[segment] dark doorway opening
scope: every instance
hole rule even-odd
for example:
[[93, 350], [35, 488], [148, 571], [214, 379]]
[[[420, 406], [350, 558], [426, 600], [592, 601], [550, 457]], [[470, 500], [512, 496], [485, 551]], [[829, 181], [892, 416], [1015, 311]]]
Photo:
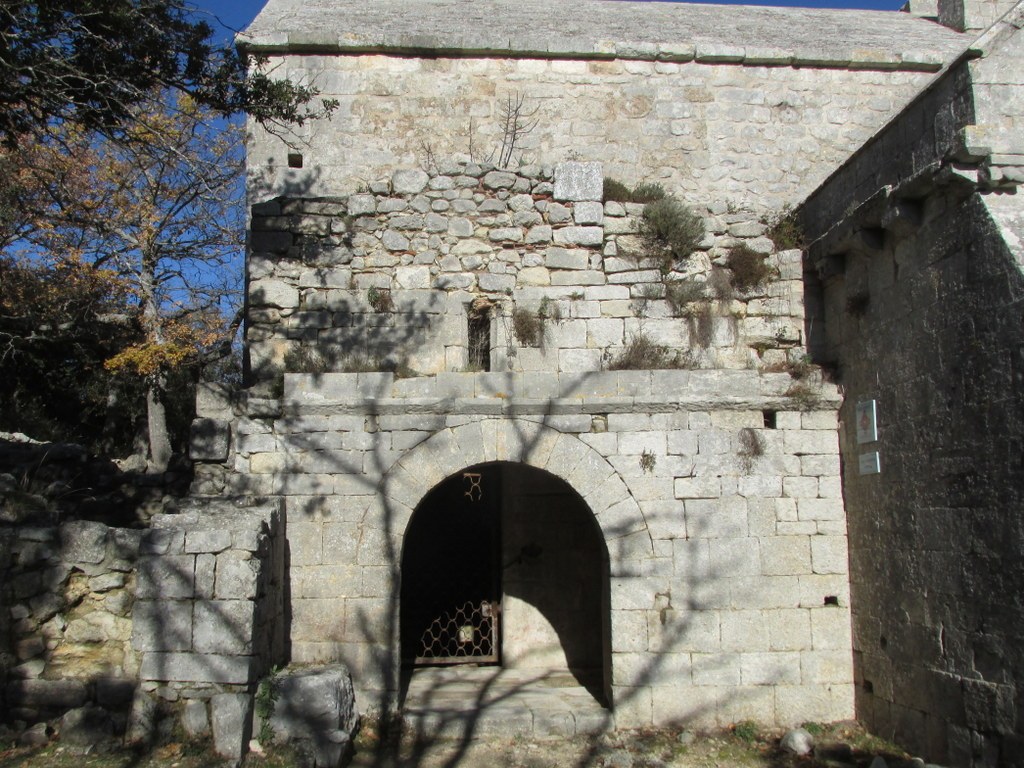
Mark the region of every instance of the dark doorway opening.
[[403, 665], [475, 663], [496, 663], [500, 661], [500, 570], [499, 566], [501, 475], [496, 466], [482, 466], [468, 469], [446, 480], [430, 491], [419, 505], [406, 533], [407, 544], [403, 554], [401, 633]]
[[589, 508], [572, 488], [552, 474], [522, 464], [498, 463], [472, 466], [440, 482], [419, 504], [407, 529], [403, 551], [401, 589], [401, 650], [404, 667], [468, 664], [499, 664], [506, 669], [545, 674], [569, 673], [601, 703], [609, 701], [611, 669], [608, 553], [600, 530]]

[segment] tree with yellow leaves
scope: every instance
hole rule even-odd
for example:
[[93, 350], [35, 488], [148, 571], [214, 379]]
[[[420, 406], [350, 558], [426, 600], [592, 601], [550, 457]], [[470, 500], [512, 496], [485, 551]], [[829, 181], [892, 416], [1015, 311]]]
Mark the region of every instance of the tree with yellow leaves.
[[[168, 376], [183, 369], [197, 369], [228, 350], [238, 323], [244, 224], [241, 183], [242, 156], [238, 129], [211, 125], [208, 112], [187, 98], [160, 94], [136, 108], [123, 136], [114, 141], [67, 126], [52, 140], [35, 145], [14, 163], [20, 171], [0, 198], [0, 244], [11, 263], [33, 268], [55, 280], [71, 268], [88, 271], [118, 299], [122, 321], [118, 344], [102, 362], [106, 371], [144, 382], [150, 470], [164, 471], [173, 453], [167, 418]], [[112, 328], [93, 315], [92, 330], [102, 336]], [[133, 336], [122, 333], [128, 325], [136, 330]], [[60, 294], [61, 285], [54, 283], [52, 294]]]

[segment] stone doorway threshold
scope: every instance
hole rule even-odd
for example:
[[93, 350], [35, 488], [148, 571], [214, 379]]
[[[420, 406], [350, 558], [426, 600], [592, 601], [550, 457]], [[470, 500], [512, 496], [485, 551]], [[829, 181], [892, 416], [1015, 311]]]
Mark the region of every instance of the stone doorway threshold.
[[557, 739], [601, 733], [612, 726], [612, 716], [569, 671], [514, 670], [493, 666], [461, 666], [420, 668], [409, 673], [401, 713], [403, 739], [438, 741], [526, 737], [537, 739]]

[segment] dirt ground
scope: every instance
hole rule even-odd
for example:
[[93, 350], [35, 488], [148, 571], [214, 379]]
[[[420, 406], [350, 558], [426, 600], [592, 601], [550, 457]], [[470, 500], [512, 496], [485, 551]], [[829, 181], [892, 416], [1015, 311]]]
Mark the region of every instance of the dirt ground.
[[[761, 728], [751, 723], [740, 723], [729, 729], [708, 733], [663, 729], [617, 732], [596, 737], [565, 740], [496, 739], [460, 742], [423, 743], [381, 740], [371, 727], [361, 730], [350, 763], [354, 768], [456, 768], [563, 768], [658, 768], [670, 766], [689, 768], [869, 768], [879, 755], [889, 768], [907, 768], [924, 765], [892, 745], [870, 736], [854, 723], [805, 726], [815, 736], [815, 754], [800, 757], [784, 751], [778, 746], [782, 731]], [[171, 742], [144, 752], [121, 750], [108, 751], [65, 747], [55, 742], [42, 747], [22, 748], [0, 744], [0, 768], [222, 768], [230, 763], [212, 753], [208, 744]], [[289, 748], [275, 748], [262, 755], [250, 753], [241, 764], [243, 768], [301, 768], [306, 762]]]

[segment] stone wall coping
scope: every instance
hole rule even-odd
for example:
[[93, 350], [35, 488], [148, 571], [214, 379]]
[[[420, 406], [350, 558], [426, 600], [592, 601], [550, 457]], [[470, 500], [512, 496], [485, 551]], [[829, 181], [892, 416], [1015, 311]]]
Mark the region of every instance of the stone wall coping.
[[271, 0], [237, 42], [241, 48], [283, 54], [294, 52], [477, 55], [579, 59], [626, 59], [679, 62], [738, 63], [754, 66], [812, 66], [850, 68], [936, 70], [961, 52], [969, 38], [930, 21], [895, 12], [636, 2], [629, 0], [578, 0], [574, 3], [552, 3], [541, 0], [470, 2], [466, 0], [376, 0], [371, 4], [355, 0]]
[[[283, 414], [359, 413], [371, 408], [377, 414], [410, 414], [451, 413], [485, 415], [558, 414], [648, 411], [659, 412], [716, 408], [777, 408], [781, 410], [805, 410], [790, 404], [794, 381], [789, 374], [709, 369], [699, 370], [605, 371], [586, 373], [539, 374], [534, 372], [466, 373], [446, 373], [413, 379], [395, 379], [392, 373], [351, 373], [285, 374], [285, 392], [281, 402]], [[835, 386], [815, 380], [811, 385], [817, 403], [824, 409], [834, 408], [842, 401]], [[403, 397], [406, 387], [411, 394]]]
[[[211, 505], [211, 509], [158, 514], [153, 516], [149, 523], [152, 530], [223, 531], [233, 533], [241, 531], [249, 531], [259, 527], [259, 523], [273, 524], [276, 517], [283, 513], [280, 500], [272, 500], [263, 504], [251, 506], [226, 507], [225, 502], [218, 500]], [[242, 500], [243, 504], [250, 500]]]

